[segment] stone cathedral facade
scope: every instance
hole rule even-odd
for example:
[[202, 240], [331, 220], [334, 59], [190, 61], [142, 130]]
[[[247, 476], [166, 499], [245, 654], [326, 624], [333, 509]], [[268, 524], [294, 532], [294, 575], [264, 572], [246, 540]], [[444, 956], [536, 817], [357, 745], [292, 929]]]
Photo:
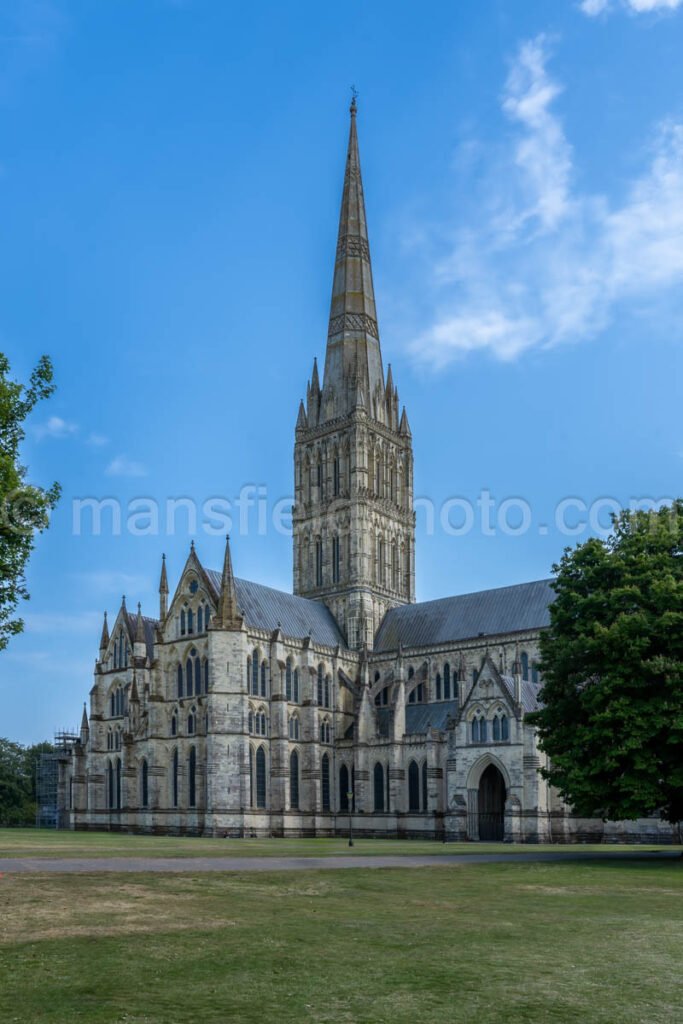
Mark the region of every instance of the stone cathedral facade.
[[538, 774], [544, 759], [526, 715], [536, 707], [541, 684], [536, 665], [539, 634], [549, 623], [550, 583], [543, 581], [416, 604], [412, 434], [390, 369], [383, 369], [357, 140], [355, 100], [352, 106], [323, 380], [316, 364], [299, 410], [294, 441], [293, 595], [234, 577], [229, 540], [220, 572], [205, 567], [193, 545], [171, 598], [165, 561], [161, 562], [159, 617], [129, 612], [124, 601], [110, 629], [105, 616], [88, 713], [84, 710], [80, 736], [62, 762], [60, 793], [72, 828], [226, 836], [339, 834], [350, 828], [361, 835], [438, 837], [455, 840], [576, 841], [584, 837], [668, 836], [668, 827], [652, 821], [623, 826], [576, 820]]

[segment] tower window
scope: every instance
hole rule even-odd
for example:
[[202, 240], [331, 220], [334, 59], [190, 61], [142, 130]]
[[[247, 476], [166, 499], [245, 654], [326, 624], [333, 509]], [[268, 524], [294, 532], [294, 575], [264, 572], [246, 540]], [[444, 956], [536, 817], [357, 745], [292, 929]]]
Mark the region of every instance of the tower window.
[[321, 540], [316, 540], [316, 586], [323, 586], [323, 549]]
[[333, 582], [337, 584], [340, 580], [340, 566], [341, 562], [340, 555], [340, 540], [338, 536], [334, 536], [332, 542], [332, 568]]

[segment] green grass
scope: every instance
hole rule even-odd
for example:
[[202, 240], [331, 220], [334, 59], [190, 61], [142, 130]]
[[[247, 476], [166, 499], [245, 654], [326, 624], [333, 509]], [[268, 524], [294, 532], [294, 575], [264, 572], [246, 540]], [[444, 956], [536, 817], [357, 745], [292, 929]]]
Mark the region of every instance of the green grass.
[[[188, 837], [135, 836], [118, 833], [77, 833], [65, 831], [25, 829], [0, 829], [0, 857], [126, 857], [287, 856], [378, 855], [434, 854], [503, 852], [512, 854], [536, 851], [542, 849], [572, 853], [578, 847], [554, 845], [535, 846], [502, 844], [451, 843], [417, 840], [354, 840], [354, 848], [349, 848], [346, 838], [322, 839], [248, 839], [234, 840]], [[633, 846], [580, 846], [584, 851], [625, 851]], [[638, 846], [637, 850], [675, 849], [671, 847]]]
[[6, 875], [0, 879], [0, 1020], [5, 1024], [114, 1024], [244, 1024], [320, 1022], [324, 1024], [503, 1024], [576, 1024], [671, 1024], [681, 1012], [680, 966], [683, 955], [683, 864], [647, 861], [534, 864], [513, 859], [503, 864], [440, 868], [188, 876], [154, 875]]

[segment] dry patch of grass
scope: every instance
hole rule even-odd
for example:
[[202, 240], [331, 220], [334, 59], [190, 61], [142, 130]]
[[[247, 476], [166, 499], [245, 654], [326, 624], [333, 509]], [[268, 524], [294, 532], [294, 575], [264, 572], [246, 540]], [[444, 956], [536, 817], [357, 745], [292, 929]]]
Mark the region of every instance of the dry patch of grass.
[[17, 875], [0, 879], [0, 1020], [5, 1024], [109, 1024], [120, 1021], [154, 1024], [243, 1024], [321, 1022], [332, 1024], [457, 1024], [474, 1021], [478, 1024], [571, 1024], [585, 1019], [597, 1024], [670, 1024], [680, 1012], [680, 968], [683, 946], [683, 865], [672, 863], [529, 864], [511, 863], [434, 869], [254, 874], [168, 875]]

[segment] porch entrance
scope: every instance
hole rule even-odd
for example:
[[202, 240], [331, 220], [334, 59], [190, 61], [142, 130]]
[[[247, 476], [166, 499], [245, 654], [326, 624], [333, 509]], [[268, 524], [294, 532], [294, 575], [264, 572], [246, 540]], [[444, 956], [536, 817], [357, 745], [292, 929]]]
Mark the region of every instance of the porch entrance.
[[502, 774], [496, 766], [492, 764], [486, 768], [481, 777], [479, 785], [478, 797], [479, 837], [480, 841], [498, 842], [504, 840], [504, 813], [506, 797], [505, 783]]

